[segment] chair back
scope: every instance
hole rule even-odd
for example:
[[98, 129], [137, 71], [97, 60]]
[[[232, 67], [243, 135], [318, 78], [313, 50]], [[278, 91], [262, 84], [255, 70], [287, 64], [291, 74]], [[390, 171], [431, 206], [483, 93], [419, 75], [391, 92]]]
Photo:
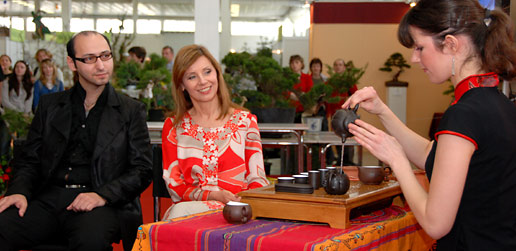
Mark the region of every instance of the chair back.
[[162, 160], [162, 149], [161, 145], [154, 145], [153, 148], [153, 188], [154, 210], [154, 220], [155, 222], [160, 220], [160, 203], [159, 198], [163, 197], [164, 198], [170, 198], [167, 188], [162, 176], [163, 175]]

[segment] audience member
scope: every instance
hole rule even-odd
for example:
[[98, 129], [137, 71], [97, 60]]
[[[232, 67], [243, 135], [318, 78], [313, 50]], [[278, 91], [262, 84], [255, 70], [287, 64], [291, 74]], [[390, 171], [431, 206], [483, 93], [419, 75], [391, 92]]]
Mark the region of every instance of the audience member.
[[163, 47], [162, 52], [162, 56], [167, 59], [167, 69], [171, 72], [172, 72], [174, 61], [173, 62], [174, 56], [174, 51], [172, 47], [167, 45], [168, 46]]
[[40, 96], [51, 93], [62, 91], [64, 90], [64, 86], [62, 81], [57, 79], [57, 69], [55, 65], [51, 59], [45, 59], [40, 63], [41, 73], [40, 78], [35, 82], [34, 87], [33, 111], [35, 111], [39, 101]]
[[9, 109], [28, 114], [32, 112], [33, 92], [33, 84], [31, 81], [31, 74], [28, 65], [23, 61], [17, 61], [14, 66], [14, 73], [9, 77], [3, 81], [2, 88], [2, 100], [1, 98], [2, 105], [5, 109]]
[[182, 48], [177, 55], [173, 70], [175, 109], [174, 115], [166, 119], [163, 129], [162, 137], [163, 153], [163, 177], [174, 204], [166, 212], [164, 218], [168, 219], [210, 210], [221, 209], [228, 201], [239, 201], [240, 197], [235, 194], [241, 191], [261, 187], [269, 184], [265, 176], [261, 142], [256, 116], [231, 101], [229, 91], [223, 77], [220, 65], [205, 47], [197, 45], [191, 45]]
[[[40, 65], [43, 60], [48, 59], [53, 60], [53, 56], [51, 52], [46, 49], [43, 48], [36, 51], [35, 58], [38, 64], [34, 69], [33, 74], [33, 82], [34, 82], [38, 79], [40, 79], [41, 74]], [[62, 82], [63, 82], [64, 87], [67, 88], [71, 87], [71, 85], [66, 83], [64, 79], [63, 73], [57, 65], [56, 66], [56, 78]]]
[[[394, 171], [404, 196], [421, 227], [433, 238], [437, 240], [436, 250], [516, 250], [516, 106], [498, 90], [499, 79], [510, 80], [516, 78], [516, 47], [514, 41], [513, 22], [501, 9], [489, 10], [482, 7], [477, 0], [421, 0], [406, 13], [398, 27], [398, 39], [406, 48], [414, 48], [411, 61], [420, 65], [432, 83], [439, 84], [451, 82], [455, 88], [455, 100], [445, 112], [435, 134], [435, 142], [418, 135], [397, 118], [372, 87], [367, 87], [358, 91], [344, 103], [344, 107], [360, 104], [361, 109], [378, 116], [388, 134], [361, 120], [349, 125], [350, 131], [358, 142]], [[414, 174], [411, 163], [420, 169], [425, 168], [430, 182], [428, 193], [418, 182]]]
[[[299, 83], [295, 84], [293, 88], [298, 91], [302, 93], [306, 93], [312, 88], [313, 84], [311, 76], [302, 72], [304, 68], [304, 63], [303, 58], [299, 55], [292, 55], [289, 60], [289, 65], [291, 70], [296, 73], [300, 75], [299, 78]], [[290, 95], [296, 108], [296, 118], [295, 122], [301, 122], [301, 114], [304, 110], [303, 106], [299, 101], [297, 95]]]
[[108, 39], [100, 33], [93, 31], [84, 31], [73, 36], [67, 44], [68, 66], [77, 76], [78, 80], [70, 90], [42, 96], [21, 155], [13, 167], [14, 174], [4, 198], [0, 199], [0, 247], [4, 250], [30, 249], [34, 246], [51, 239], [68, 240], [68, 250], [111, 250], [112, 243], [122, 238], [125, 250], [131, 250], [138, 228], [143, 223], [139, 196], [152, 181], [152, 165], [149, 136], [146, 124], [146, 113], [144, 104], [116, 92], [109, 82], [113, 69], [112, 51]]
[[[4, 54], [0, 56], [0, 65], [1, 69], [0, 74], [0, 81], [3, 81], [12, 74], [12, 63], [11, 59], [8, 55]], [[1, 92], [1, 88], [0, 86], [0, 90]]]
[[322, 72], [323, 68], [323, 64], [321, 60], [318, 58], [313, 58], [310, 62], [310, 69], [312, 81], [314, 85], [318, 84], [322, 84], [327, 80], [327, 76], [325, 76]]
[[128, 50], [129, 56], [129, 60], [142, 64], [144, 63], [146, 56], [146, 52], [145, 48], [137, 46], [133, 47], [132, 47]]

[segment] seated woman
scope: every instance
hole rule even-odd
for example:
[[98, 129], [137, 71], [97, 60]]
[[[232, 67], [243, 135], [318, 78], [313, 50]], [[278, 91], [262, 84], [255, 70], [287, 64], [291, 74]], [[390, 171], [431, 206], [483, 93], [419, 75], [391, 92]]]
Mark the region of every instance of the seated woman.
[[57, 68], [51, 59], [45, 59], [40, 63], [41, 73], [40, 78], [35, 82], [34, 87], [33, 107], [33, 111], [35, 111], [39, 101], [41, 95], [58, 92], [64, 90], [64, 86], [62, 81], [57, 78]]
[[27, 64], [23, 61], [17, 61], [14, 66], [14, 73], [2, 82], [2, 97], [1, 99], [2, 105], [5, 109], [9, 109], [28, 114], [32, 112], [33, 94], [33, 84], [31, 81], [31, 74]]
[[166, 119], [162, 133], [163, 161], [163, 177], [174, 204], [166, 212], [163, 219], [169, 219], [211, 210], [220, 209], [229, 201], [239, 201], [240, 197], [235, 194], [241, 191], [260, 187], [270, 184], [265, 176], [261, 142], [256, 117], [230, 100], [230, 94], [222, 75], [221, 67], [205, 47], [197, 45], [191, 45], [183, 48], [178, 52], [174, 64], [173, 71], [175, 110], [172, 117]]

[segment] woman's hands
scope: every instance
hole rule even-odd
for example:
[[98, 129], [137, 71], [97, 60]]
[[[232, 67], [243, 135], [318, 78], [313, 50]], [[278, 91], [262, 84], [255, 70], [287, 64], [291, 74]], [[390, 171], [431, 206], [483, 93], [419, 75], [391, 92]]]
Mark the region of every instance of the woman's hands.
[[355, 107], [356, 104], [360, 104], [360, 107], [370, 113], [377, 115], [383, 114], [384, 109], [388, 109], [387, 107], [379, 97], [373, 87], [365, 87], [359, 90], [358, 90], [349, 98], [346, 101], [342, 106], [344, 109], [348, 107]]
[[221, 190], [219, 191], [211, 191], [208, 197], [208, 200], [216, 200], [221, 202], [225, 204], [230, 201], [236, 201], [236, 202], [240, 201], [241, 197], [234, 194], [229, 191], [225, 190]]
[[350, 123], [348, 126], [350, 132], [354, 135], [354, 139], [361, 145], [367, 149], [377, 158], [388, 165], [394, 168], [399, 165], [393, 164], [397, 161], [402, 160], [406, 161], [407, 157], [406, 157], [402, 147], [396, 139], [392, 136], [357, 118], [354, 123]]

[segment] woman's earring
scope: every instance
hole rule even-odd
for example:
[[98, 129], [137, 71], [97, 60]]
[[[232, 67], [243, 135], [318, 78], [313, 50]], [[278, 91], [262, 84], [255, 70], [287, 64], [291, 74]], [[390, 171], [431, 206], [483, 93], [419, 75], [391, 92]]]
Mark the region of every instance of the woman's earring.
[[453, 56], [452, 59], [452, 64], [451, 75], [454, 76], [455, 76], [455, 60]]

